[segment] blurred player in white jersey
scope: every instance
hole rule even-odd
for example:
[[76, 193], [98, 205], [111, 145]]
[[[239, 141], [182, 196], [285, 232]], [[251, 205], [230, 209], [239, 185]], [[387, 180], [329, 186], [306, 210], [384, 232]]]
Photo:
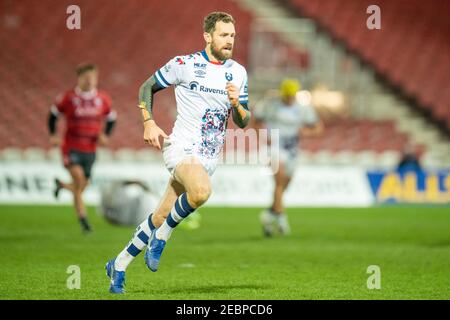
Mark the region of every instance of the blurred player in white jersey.
[[[139, 107], [142, 111], [145, 142], [161, 150], [160, 137], [164, 138], [162, 151], [165, 164], [171, 175], [167, 188], [156, 210], [138, 226], [132, 239], [116, 258], [109, 261], [106, 266], [107, 274], [111, 278], [110, 293], [124, 293], [125, 270], [134, 258], [147, 246], [147, 250], [144, 257], [146, 264], [151, 271], [157, 271], [162, 252], [173, 230], [182, 220], [207, 201], [211, 193], [210, 176], [214, 173], [224, 141], [228, 118], [232, 114], [233, 121], [241, 128], [245, 127], [251, 118], [248, 108], [247, 75], [245, 68], [235, 61], [231, 59], [235, 40], [234, 20], [228, 13], [214, 12], [205, 17], [203, 34], [206, 46], [203, 51], [173, 58], [166, 65], [159, 69], [141, 86], [139, 94]], [[153, 94], [172, 85], [175, 85], [175, 94], [177, 106], [177, 118], [171, 135], [167, 136], [165, 132], [157, 126], [152, 114]]]
[[257, 103], [254, 111], [255, 129], [259, 129], [265, 126], [268, 130], [275, 129], [279, 129], [279, 146], [277, 154], [272, 154], [272, 161], [279, 161], [278, 166], [272, 166], [279, 168], [274, 174], [274, 190], [272, 206], [261, 213], [260, 219], [263, 226], [263, 231], [266, 236], [271, 236], [274, 232], [274, 225], [276, 225], [280, 233], [285, 235], [290, 233], [290, 227], [283, 206], [283, 195], [287, 188], [295, 171], [298, 157], [298, 150], [299, 141], [301, 136], [310, 136], [320, 134], [323, 130], [323, 125], [312, 106], [298, 102], [296, 98], [297, 93], [300, 89], [300, 83], [293, 79], [286, 79], [281, 83], [279, 92], [276, 96], [268, 97]]

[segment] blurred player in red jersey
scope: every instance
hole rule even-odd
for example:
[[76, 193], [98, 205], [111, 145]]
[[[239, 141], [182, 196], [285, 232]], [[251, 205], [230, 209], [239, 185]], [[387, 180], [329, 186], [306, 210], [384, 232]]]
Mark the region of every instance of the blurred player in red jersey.
[[[55, 178], [55, 197], [57, 197], [61, 189], [66, 189], [72, 192], [74, 199], [74, 206], [83, 231], [88, 232], [92, 231], [87, 219], [87, 212], [82, 199], [82, 194], [88, 183], [91, 175], [91, 170], [95, 160], [97, 144], [107, 145], [108, 137], [111, 133], [116, 121], [116, 113], [111, 108], [111, 99], [106, 93], [97, 90], [98, 76], [98, 70], [94, 64], [86, 63], [78, 66], [76, 70], [77, 76], [77, 86], [73, 89], [66, 92], [57, 97], [55, 104], [51, 108], [48, 119], [48, 127], [50, 135], [50, 143], [54, 146], [61, 146], [64, 164], [72, 178], [72, 182], [67, 184]], [[66, 119], [66, 128], [63, 143], [56, 133], [57, 118], [62, 114]]]

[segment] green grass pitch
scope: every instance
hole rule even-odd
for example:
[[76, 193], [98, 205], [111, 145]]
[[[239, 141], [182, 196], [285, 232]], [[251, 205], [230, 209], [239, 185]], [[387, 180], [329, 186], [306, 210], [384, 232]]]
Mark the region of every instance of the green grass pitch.
[[[263, 238], [258, 220], [259, 208], [203, 208], [201, 228], [193, 231], [175, 230], [162, 257], [159, 272], [153, 273], [146, 268], [141, 254], [127, 271], [127, 294], [116, 297], [108, 293], [109, 281], [104, 272], [104, 263], [119, 252], [129, 240], [134, 228], [117, 227], [107, 223], [90, 208], [90, 217], [96, 232], [87, 236], [81, 234], [71, 207], [61, 206], [0, 206], [0, 299], [450, 299], [450, 211], [448, 207], [381, 207], [365, 209], [297, 208], [287, 209], [293, 232], [289, 237]], [[69, 290], [66, 286], [68, 265], [79, 265], [81, 272], [81, 289]], [[381, 289], [368, 290], [368, 265], [379, 265], [381, 272]]]

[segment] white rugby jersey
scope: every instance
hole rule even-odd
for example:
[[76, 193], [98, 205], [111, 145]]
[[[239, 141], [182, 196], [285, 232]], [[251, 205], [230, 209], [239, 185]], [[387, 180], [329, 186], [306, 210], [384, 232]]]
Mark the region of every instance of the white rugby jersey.
[[313, 125], [317, 123], [319, 119], [315, 110], [311, 105], [307, 105], [296, 102], [292, 106], [285, 105], [279, 97], [266, 99], [260, 102], [255, 106], [254, 117], [260, 121], [264, 121], [268, 130], [275, 129], [279, 129], [280, 145], [281, 148], [292, 151], [293, 153], [297, 151], [299, 139], [299, 130], [304, 126]]
[[225, 131], [231, 110], [231, 106], [225, 88], [228, 81], [240, 89], [239, 102], [246, 105], [248, 101], [247, 74], [245, 68], [231, 58], [223, 63], [210, 62], [205, 51], [173, 58], [164, 66], [156, 71], [154, 75], [159, 85], [163, 87], [175, 86], [175, 93], [177, 108], [177, 116], [170, 139], [184, 143], [186, 151], [190, 151], [207, 158], [217, 158], [225, 141]]

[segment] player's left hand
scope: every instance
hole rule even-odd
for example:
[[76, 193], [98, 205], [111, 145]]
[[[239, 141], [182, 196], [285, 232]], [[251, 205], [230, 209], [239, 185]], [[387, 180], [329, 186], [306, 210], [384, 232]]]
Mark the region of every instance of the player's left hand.
[[230, 82], [228, 82], [226, 86], [226, 89], [228, 94], [228, 98], [230, 102], [231, 106], [237, 108], [239, 105], [239, 90], [235, 85]]
[[98, 141], [101, 146], [107, 146], [109, 143], [109, 138], [108, 136], [104, 134], [100, 134], [99, 139]]

